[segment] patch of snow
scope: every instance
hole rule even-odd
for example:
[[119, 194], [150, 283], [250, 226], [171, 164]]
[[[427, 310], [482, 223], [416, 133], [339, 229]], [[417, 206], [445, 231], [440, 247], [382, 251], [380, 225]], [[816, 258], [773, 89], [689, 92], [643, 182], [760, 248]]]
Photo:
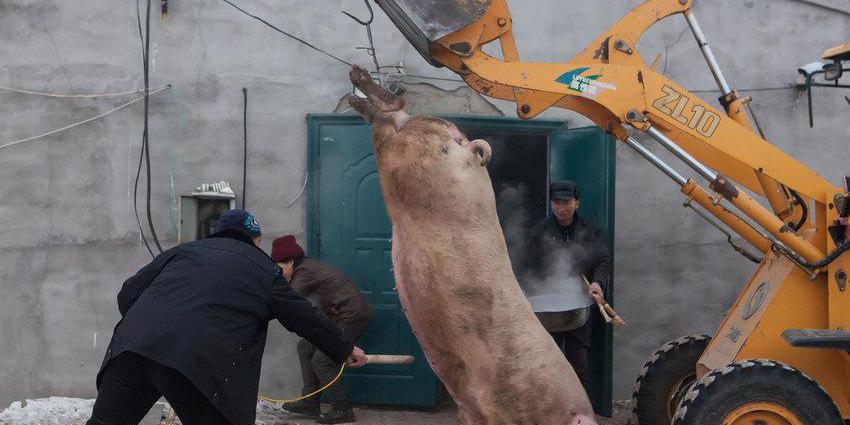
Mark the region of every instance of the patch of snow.
[[91, 415], [94, 400], [62, 397], [48, 397], [50, 398], [34, 399], [14, 402], [6, 409], [0, 412], [0, 424], [5, 425], [83, 425]]

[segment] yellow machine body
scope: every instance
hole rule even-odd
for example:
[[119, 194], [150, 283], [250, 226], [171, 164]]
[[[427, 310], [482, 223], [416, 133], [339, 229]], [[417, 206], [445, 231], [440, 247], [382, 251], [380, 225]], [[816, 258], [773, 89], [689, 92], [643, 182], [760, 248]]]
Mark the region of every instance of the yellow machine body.
[[[850, 370], [847, 352], [791, 347], [781, 336], [786, 329], [850, 329], [850, 295], [836, 281], [836, 271], [850, 269], [850, 254], [842, 255], [826, 267], [812, 270], [803, 266], [820, 260], [835, 247], [826, 229], [839, 215], [833, 199], [847, 193], [756, 134], [743, 110], [748, 100], [732, 90], [720, 98], [725, 110], [717, 109], [646, 65], [635, 47], [643, 33], [659, 20], [678, 14], [690, 19], [692, 0], [649, 0], [631, 11], [568, 63], [521, 62], [513, 36], [511, 17], [506, 0], [470, 0], [457, 3], [470, 6], [472, 21], [462, 28], [436, 38], [427, 34], [419, 38], [420, 52], [433, 64], [445, 66], [457, 73], [472, 88], [484, 95], [516, 102], [518, 117], [529, 119], [551, 107], [574, 109], [623, 142], [629, 138], [626, 127], [645, 132], [652, 128], [673, 141], [695, 159], [720, 173], [710, 184], [714, 197], [690, 179], [681, 191], [764, 253], [764, 259], [727, 315], [697, 367], [698, 376], [742, 359], [770, 359], [790, 364], [817, 381], [834, 400], [844, 418], [850, 418]], [[800, 219], [802, 207], [783, 191], [794, 190], [811, 209], [807, 220], [795, 231], [788, 224]], [[500, 42], [502, 58], [484, 53], [482, 46], [494, 41]], [[770, 210], [749, 197], [741, 188], [768, 198]], [[720, 202], [732, 204], [741, 214], [732, 214]], [[840, 56], [846, 49], [837, 48], [827, 53]], [[742, 220], [741, 213], [762, 230]], [[387, 11], [384, 0], [376, 0]]]

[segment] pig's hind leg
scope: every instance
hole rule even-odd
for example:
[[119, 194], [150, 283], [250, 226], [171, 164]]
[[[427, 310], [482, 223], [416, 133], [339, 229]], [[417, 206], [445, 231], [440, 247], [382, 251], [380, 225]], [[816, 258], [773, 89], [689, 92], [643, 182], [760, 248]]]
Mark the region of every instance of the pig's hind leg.
[[373, 108], [374, 112], [383, 112], [388, 113], [402, 110], [405, 105], [404, 99], [387, 91], [374, 81], [368, 71], [355, 65], [348, 74], [353, 85], [367, 96], [368, 102]]
[[409, 120], [409, 115], [403, 111], [404, 103], [403, 98], [391, 94], [375, 82], [367, 71], [359, 67], [353, 67], [349, 74], [350, 79], [354, 86], [360, 90], [367, 96], [365, 99], [354, 96], [349, 96], [349, 103], [356, 110], [373, 126], [375, 141], [379, 146], [390, 139]]

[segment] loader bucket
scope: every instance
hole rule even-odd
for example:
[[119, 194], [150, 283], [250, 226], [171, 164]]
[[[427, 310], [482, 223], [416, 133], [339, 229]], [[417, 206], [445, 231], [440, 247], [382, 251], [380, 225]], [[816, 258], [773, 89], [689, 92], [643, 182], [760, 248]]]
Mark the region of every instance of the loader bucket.
[[471, 25], [484, 16], [491, 4], [491, 0], [375, 0], [394, 24], [425, 59], [434, 66], [443, 66], [431, 58], [431, 43], [449, 34]]

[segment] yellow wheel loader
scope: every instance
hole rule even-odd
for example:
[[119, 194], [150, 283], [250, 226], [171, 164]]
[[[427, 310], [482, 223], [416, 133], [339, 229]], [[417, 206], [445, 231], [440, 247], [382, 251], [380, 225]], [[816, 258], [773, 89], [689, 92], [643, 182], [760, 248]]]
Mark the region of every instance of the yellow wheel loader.
[[[742, 96], [728, 84], [692, 9], [692, 0], [649, 0], [631, 11], [566, 64], [522, 62], [516, 47], [507, 0], [375, 0], [428, 63], [455, 71], [469, 86], [484, 95], [515, 102], [518, 116], [527, 120], [552, 107], [575, 110], [636, 151], [666, 174], [679, 188], [689, 206], [717, 226], [738, 234], [761, 253], [749, 256], [760, 263], [713, 336], [690, 336], [667, 343], [650, 359], [636, 385], [634, 413], [640, 425], [841, 425], [850, 417], [850, 330], [850, 292], [847, 287], [850, 262], [847, 219], [850, 213], [847, 188], [837, 187], [773, 145], [751, 125], [746, 110], [750, 99]], [[688, 24], [721, 92], [719, 107], [712, 106], [647, 65], [636, 48], [641, 35], [657, 21], [678, 16]], [[687, 179], [630, 135], [640, 132], [666, 148], [706, 181]], [[848, 49], [828, 51], [831, 72], [840, 74]], [[486, 53], [482, 47], [495, 41], [500, 45], [500, 58]], [[755, 200], [744, 189], [766, 199], [769, 209]]]

